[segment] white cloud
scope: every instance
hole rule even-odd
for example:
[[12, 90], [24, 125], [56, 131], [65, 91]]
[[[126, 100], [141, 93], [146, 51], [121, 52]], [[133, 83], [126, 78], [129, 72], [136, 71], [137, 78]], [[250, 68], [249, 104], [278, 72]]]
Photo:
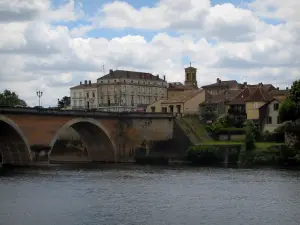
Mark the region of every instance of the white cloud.
[[[15, 9], [7, 6], [0, 9], [8, 15], [5, 20], [0, 16], [0, 71], [0, 91], [8, 87], [12, 90], [17, 92], [31, 104], [37, 104], [36, 91], [41, 89], [44, 93], [42, 103], [56, 105], [57, 99], [69, 94], [69, 87], [76, 85], [81, 81], [90, 79], [94, 81], [103, 74], [103, 64], [107, 73], [109, 69], [125, 69], [150, 72], [167, 76], [168, 81], [184, 81], [184, 70], [183, 57], [189, 56], [193, 64], [198, 70], [198, 82], [200, 86], [213, 82], [217, 77], [223, 79], [237, 79], [240, 83], [246, 75], [249, 82], [272, 82], [284, 87], [300, 76], [300, 26], [297, 22], [297, 16], [286, 17], [287, 23], [276, 25], [268, 24], [261, 19], [257, 15], [263, 12], [263, 7], [254, 1], [249, 10], [238, 8], [229, 3], [220, 5], [211, 6], [209, 0], [162, 0], [153, 7], [144, 7], [140, 9], [136, 9], [127, 3], [116, 1], [101, 7], [99, 15], [91, 21], [91, 25], [79, 25], [68, 29], [66, 21], [74, 21], [85, 16], [81, 6], [70, 1], [55, 8], [51, 2], [34, 0], [31, 5], [21, 4]], [[122, 28], [128, 27], [161, 31], [150, 39], [140, 35], [129, 35], [109, 39], [102, 37], [88, 37], [87, 33], [99, 25], [107, 27]], [[175, 37], [168, 35], [169, 30], [178, 31], [179, 35]], [[281, 3], [275, 6], [280, 12], [287, 6]], [[255, 7], [261, 7], [256, 11], [250, 11]], [[23, 18], [15, 16], [16, 11]], [[53, 25], [54, 20], [61, 25]]]

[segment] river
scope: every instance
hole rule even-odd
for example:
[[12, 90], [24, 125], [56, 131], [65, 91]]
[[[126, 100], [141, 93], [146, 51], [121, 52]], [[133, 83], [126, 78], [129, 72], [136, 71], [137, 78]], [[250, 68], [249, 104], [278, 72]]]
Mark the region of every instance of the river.
[[21, 169], [13, 171], [0, 177], [0, 224], [7, 225], [96, 225], [195, 225], [201, 224], [216, 225], [300, 225], [300, 172], [292, 171], [265, 169], [238, 169], [171, 167], [157, 167], [127, 166], [109, 167], [105, 166], [97, 169], [64, 169], [60, 168], [44, 169]]

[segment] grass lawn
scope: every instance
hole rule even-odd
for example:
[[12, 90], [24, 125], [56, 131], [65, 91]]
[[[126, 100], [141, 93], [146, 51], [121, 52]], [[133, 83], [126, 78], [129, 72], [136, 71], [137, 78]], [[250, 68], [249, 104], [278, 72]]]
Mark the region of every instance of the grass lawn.
[[[200, 144], [207, 145], [236, 145], [234, 144], [239, 145], [244, 143], [241, 141], [205, 141], [207, 142], [203, 142]], [[285, 143], [264, 142], [257, 142], [255, 143], [256, 147], [256, 148], [261, 149], [265, 149], [271, 146], [281, 145]]]

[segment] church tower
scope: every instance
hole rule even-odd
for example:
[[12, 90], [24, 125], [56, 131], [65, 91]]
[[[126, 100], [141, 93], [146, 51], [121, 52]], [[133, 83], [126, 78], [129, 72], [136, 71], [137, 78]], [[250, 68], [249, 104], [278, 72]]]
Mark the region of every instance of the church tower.
[[196, 72], [197, 74], [197, 69], [191, 66], [191, 63], [190, 66], [186, 68], [185, 69], [185, 86], [187, 87], [198, 88], [197, 83]]

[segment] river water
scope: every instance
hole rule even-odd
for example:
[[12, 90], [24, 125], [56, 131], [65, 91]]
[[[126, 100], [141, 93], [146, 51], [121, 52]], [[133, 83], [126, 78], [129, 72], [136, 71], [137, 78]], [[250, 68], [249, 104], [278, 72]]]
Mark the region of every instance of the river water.
[[197, 225], [201, 224], [216, 225], [300, 225], [300, 172], [268, 169], [231, 169], [209, 168], [186, 168], [123, 166], [121, 167], [104, 167], [96, 169], [64, 169], [60, 168], [25, 170], [13, 171], [0, 178], [0, 224], [7, 225], [116, 225]]

